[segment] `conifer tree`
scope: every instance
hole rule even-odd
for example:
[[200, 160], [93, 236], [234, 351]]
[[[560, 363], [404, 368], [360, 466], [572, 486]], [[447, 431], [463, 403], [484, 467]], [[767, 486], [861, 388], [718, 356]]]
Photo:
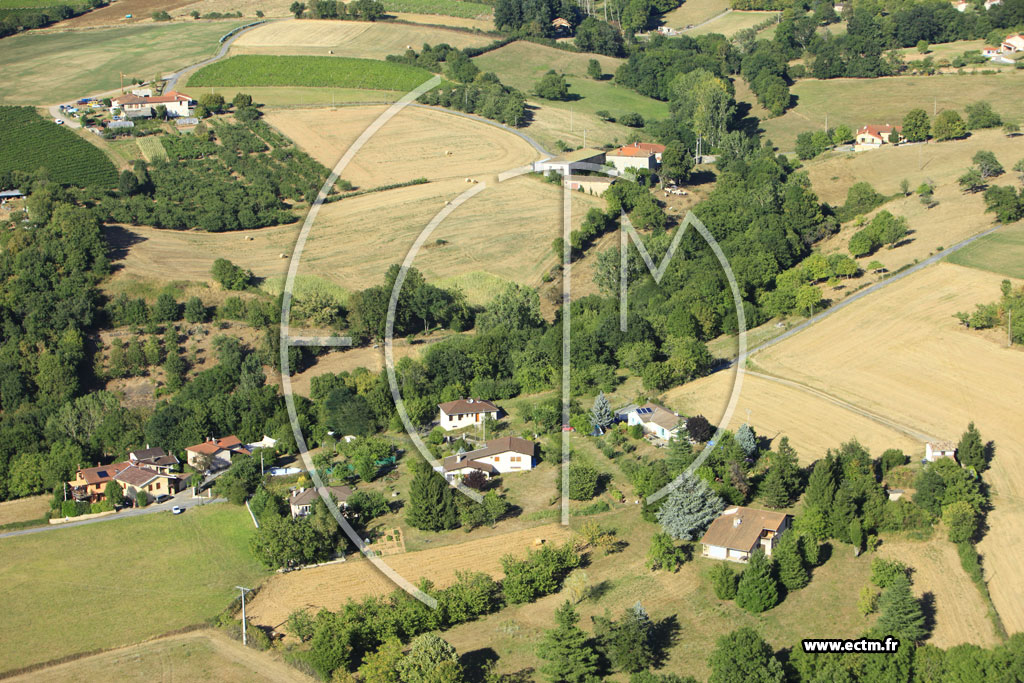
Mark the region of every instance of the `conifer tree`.
[[407, 516], [408, 523], [418, 529], [434, 531], [456, 528], [458, 524], [458, 511], [453, 495], [453, 490], [441, 475], [424, 463], [415, 465], [415, 473], [409, 490], [409, 510]]
[[850, 542], [850, 525], [857, 515], [857, 508], [853, 493], [850, 485], [844, 485], [839, 488], [833, 500], [832, 508], [829, 513], [829, 522], [830, 536], [844, 542]]
[[710, 572], [711, 583], [716, 597], [722, 600], [733, 600], [736, 596], [738, 575], [726, 562], [722, 562], [715, 565]]
[[595, 618], [595, 634], [602, 650], [614, 670], [632, 673], [648, 669], [655, 661], [652, 645], [653, 625], [648, 614], [639, 601], [632, 607], [627, 609], [620, 620], [614, 622], [606, 617]]
[[554, 629], [547, 631], [542, 641], [538, 644], [537, 651], [538, 656], [545, 661], [538, 669], [551, 683], [588, 683], [593, 680], [597, 680], [598, 664], [598, 654], [589, 643], [587, 636], [577, 625], [580, 617], [568, 600], [555, 613], [557, 625]]
[[786, 589], [792, 591], [805, 587], [809, 581], [809, 576], [804, 562], [804, 558], [801, 546], [804, 540], [802, 537], [792, 531], [784, 533], [773, 551], [773, 557], [777, 563], [778, 567], [779, 580]]
[[590, 421], [592, 426], [603, 430], [610, 426], [614, 421], [614, 415], [607, 399], [602, 391], [596, 396], [590, 415]]
[[778, 586], [772, 571], [771, 561], [759, 547], [751, 554], [750, 559], [740, 578], [737, 588], [736, 605], [752, 613], [760, 613], [775, 606], [778, 602]]
[[748, 424], [744, 423], [736, 432], [735, 440], [747, 457], [753, 457], [757, 451], [757, 443], [756, 436], [753, 430]]
[[759, 487], [758, 493], [764, 500], [767, 505], [776, 509], [787, 507], [793, 503], [799, 495], [801, 482], [801, 474], [796, 453], [789, 444], [787, 437], [783, 437], [779, 445], [778, 452], [770, 454], [769, 461], [769, 470]]
[[831, 511], [832, 504], [837, 488], [834, 457], [830, 455], [816, 462], [809, 478], [807, 488], [804, 494], [804, 503], [806, 508], [815, 508], [827, 516]]
[[918, 643], [927, 636], [924, 613], [919, 602], [911, 593], [909, 580], [904, 572], [898, 572], [884, 590], [879, 601], [880, 615], [877, 626], [880, 631], [887, 635], [896, 635]]
[[678, 487], [667, 496], [665, 501], [656, 514], [658, 521], [666, 532], [678, 540], [694, 540], [701, 535], [724, 508], [721, 498], [709, 488], [703, 480], [688, 474], [683, 474]]
[[716, 647], [708, 661], [711, 671], [709, 683], [782, 683], [786, 678], [782, 665], [775, 656], [772, 648], [752, 627], [743, 627], [718, 639]]
[[986, 465], [984, 451], [984, 446], [979, 432], [972, 421], [968, 426], [967, 430], [962, 435], [957, 448], [957, 457], [964, 466], [972, 467], [979, 472], [985, 469]]

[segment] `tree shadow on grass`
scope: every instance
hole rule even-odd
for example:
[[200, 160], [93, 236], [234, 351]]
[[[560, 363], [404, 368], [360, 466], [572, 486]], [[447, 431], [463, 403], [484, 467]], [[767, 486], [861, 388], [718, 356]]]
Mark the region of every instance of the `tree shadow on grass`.
[[499, 659], [498, 655], [491, 647], [485, 647], [479, 649], [466, 652], [459, 657], [459, 661], [465, 673], [465, 680], [470, 683], [482, 683], [486, 678], [487, 672]]

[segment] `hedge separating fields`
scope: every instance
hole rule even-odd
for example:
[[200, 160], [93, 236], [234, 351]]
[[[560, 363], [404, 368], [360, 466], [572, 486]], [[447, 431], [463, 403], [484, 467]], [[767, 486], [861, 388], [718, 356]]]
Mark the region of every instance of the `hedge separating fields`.
[[213, 63], [200, 69], [188, 79], [188, 87], [220, 86], [225, 87], [290, 86], [319, 87], [338, 87], [362, 89], [408, 91], [418, 86], [432, 76], [426, 69], [404, 64], [367, 59], [335, 57], [304, 56], [240, 55]]
[[116, 168], [101, 150], [84, 140], [72, 131], [40, 116], [32, 107], [0, 106], [0, 176], [15, 170], [32, 173], [43, 167], [47, 169], [49, 179], [62, 184], [82, 187], [95, 186], [107, 188], [116, 186], [118, 181]]

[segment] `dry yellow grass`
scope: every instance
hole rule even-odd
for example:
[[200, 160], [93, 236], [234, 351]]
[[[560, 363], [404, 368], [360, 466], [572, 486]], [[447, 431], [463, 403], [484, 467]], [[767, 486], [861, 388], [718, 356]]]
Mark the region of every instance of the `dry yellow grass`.
[[[309, 608], [315, 613], [321, 607], [336, 610], [350, 598], [356, 600], [372, 595], [381, 596], [392, 592], [397, 587], [368, 561], [361, 557], [347, 562], [273, 576], [264, 583], [260, 591], [247, 608], [247, 614], [255, 623], [280, 629], [290, 613], [298, 609]], [[439, 588], [455, 582], [457, 571], [478, 571], [487, 573], [496, 578], [502, 578], [500, 558], [509, 553], [524, 555], [538, 537], [549, 543], [560, 543], [569, 536], [569, 529], [557, 524], [551, 524], [457, 544], [387, 557], [386, 561], [398, 574], [415, 583], [421, 577], [429, 578]]]
[[[407, 108], [391, 120], [360, 151], [341, 176], [359, 187], [373, 187], [403, 182], [422, 177], [436, 180], [493, 174], [529, 163], [541, 157], [525, 140], [491, 125], [440, 111], [418, 108]], [[324, 165], [332, 168], [356, 139], [386, 108], [382, 106], [354, 106], [335, 109], [302, 109], [269, 111], [265, 119]]]
[[614, 145], [624, 144], [638, 134], [637, 130], [615, 123], [605, 121], [592, 114], [549, 106], [537, 106], [532, 100], [528, 105], [532, 114], [530, 125], [523, 130], [555, 154], [557, 140], [561, 140], [571, 147], [600, 147], [607, 144]]
[[918, 597], [930, 592], [934, 601], [935, 627], [928, 642], [939, 647], [947, 648], [963, 643], [973, 643], [987, 648], [998, 643], [993, 626], [987, 615], [987, 608], [979, 592], [961, 567], [955, 545], [946, 540], [944, 533], [938, 532], [927, 542], [888, 538], [877, 551], [880, 556], [900, 561], [914, 568], [913, 577], [913, 591]]
[[490, 37], [436, 27], [366, 22], [320, 22], [289, 20], [258, 27], [240, 36], [231, 46], [231, 54], [260, 54], [327, 55], [330, 49], [337, 56], [383, 59], [389, 54], [401, 54], [409, 45], [418, 50], [425, 44], [445, 43], [458, 48], [486, 45], [492, 41]]
[[173, 18], [186, 17], [194, 10], [204, 14], [215, 12], [225, 13], [238, 11], [242, 12], [243, 17], [255, 17], [257, 10], [262, 11], [267, 18], [286, 17], [292, 16], [288, 9], [293, 0], [199, 0], [169, 11]]
[[112, 671], [116, 671], [119, 679], [128, 681], [159, 680], [165, 683], [186, 683], [203, 680], [304, 683], [312, 679], [284, 662], [275, 654], [257, 651], [227, 637], [224, 633], [211, 629], [150, 640], [142, 643], [79, 659], [11, 678], [12, 681], [57, 682], [108, 679]]
[[50, 508], [49, 504], [50, 496], [40, 495], [0, 503], [0, 525], [37, 519], [42, 518]]
[[[955, 185], [956, 180], [971, 164], [971, 159], [978, 150], [992, 150], [1006, 169], [1010, 169], [1019, 159], [1024, 158], [1024, 136], [1006, 137], [998, 128], [974, 132], [969, 138], [962, 140], [896, 146], [886, 145], [876, 150], [823, 157], [805, 163], [813, 188], [822, 200], [837, 205], [844, 203], [849, 187], [859, 181], [868, 181], [878, 192], [891, 195], [900, 191], [900, 181], [907, 179], [912, 190], [926, 180], [931, 180], [939, 186]], [[1008, 184], [1013, 181], [1009, 176], [996, 179], [996, 184]], [[938, 211], [932, 213], [942, 213], [941, 202]]]
[[[855, 437], [876, 456], [888, 448], [902, 448], [909, 452], [923, 451], [923, 446], [893, 428], [879, 424], [864, 416], [857, 414], [818, 395], [747, 373], [745, 377], [736, 411], [728, 427], [734, 430], [747, 421], [747, 410], [751, 410], [749, 421], [757, 433], [773, 439], [774, 444], [785, 435], [797, 451], [802, 464], [809, 464], [823, 457], [827, 449]], [[666, 404], [685, 414], [702, 414], [716, 424], [722, 419], [733, 385], [735, 370], [716, 374], [670, 390], [665, 396]]]
[[730, 3], [726, 0], [687, 0], [678, 8], [663, 15], [661, 23], [672, 28], [682, 29], [689, 25], [694, 25], [708, 20], [728, 10]]
[[[1024, 542], [1024, 453], [1018, 437], [1024, 424], [1019, 408], [1024, 401], [1024, 353], [1006, 348], [993, 337], [962, 329], [952, 316], [956, 311], [973, 309], [974, 303], [996, 299], [1002, 276], [941, 262], [850, 306], [809, 329], [755, 357], [756, 364], [775, 374], [803, 383], [878, 414], [896, 419], [925, 433], [956, 440], [969, 421], [974, 419], [984, 438], [994, 440], [998, 450], [987, 479], [994, 488], [994, 510], [989, 516], [990, 530], [981, 545], [993, 600], [1010, 633], [1024, 629], [1024, 599], [1016, 578]], [[799, 424], [814, 414], [814, 427], [824, 435], [836, 431], [832, 422], [796, 403], [778, 408], [789, 413], [784, 424]], [[864, 442], [881, 437], [867, 429], [856, 434]], [[923, 450], [920, 444], [909, 452], [916, 456]]]

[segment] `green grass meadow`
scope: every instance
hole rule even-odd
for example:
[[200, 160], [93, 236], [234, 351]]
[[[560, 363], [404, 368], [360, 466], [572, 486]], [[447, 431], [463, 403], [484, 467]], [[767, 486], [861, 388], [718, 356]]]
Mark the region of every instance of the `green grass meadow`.
[[[668, 105], [615, 84], [610, 78], [623, 60], [599, 55], [574, 53], [525, 42], [516, 42], [478, 57], [473, 60], [481, 70], [496, 73], [502, 82], [523, 91], [533, 100], [547, 106], [593, 114], [603, 109], [617, 117], [625, 113], [636, 112], [647, 118], [665, 118], [668, 114]], [[539, 80], [550, 68], [566, 76], [570, 95], [579, 98], [568, 101], [556, 101], [540, 100], [529, 95]], [[588, 61], [593, 58], [598, 60], [607, 80], [594, 80], [586, 75]]]
[[988, 271], [1014, 278], [1024, 279], [1024, 222], [1019, 222], [1002, 228], [996, 232], [979, 239], [948, 257], [951, 263]]
[[219, 38], [236, 26], [245, 25], [243, 20], [226, 22], [198, 22], [194, 24], [145, 25], [58, 33], [26, 33], [4, 38], [0, 50], [0, 104], [51, 104], [115, 89], [120, 85], [120, 72], [144, 79], [165, 75], [216, 54]]
[[256, 586], [266, 574], [249, 551], [249, 539], [255, 531], [246, 508], [227, 504], [215, 504], [188, 510], [179, 516], [164, 512], [17, 537], [0, 539], [0, 554], [9, 560], [0, 564], [0, 597], [6, 614], [0, 622], [0, 673], [76, 653], [124, 645], [210, 619], [223, 610], [237, 593], [236, 585]]
[[221, 86], [283, 86], [351, 88], [375, 90], [412, 90], [432, 76], [428, 71], [411, 65], [366, 59], [334, 57], [248, 55], [238, 55], [203, 67], [189, 77], [188, 87]]

